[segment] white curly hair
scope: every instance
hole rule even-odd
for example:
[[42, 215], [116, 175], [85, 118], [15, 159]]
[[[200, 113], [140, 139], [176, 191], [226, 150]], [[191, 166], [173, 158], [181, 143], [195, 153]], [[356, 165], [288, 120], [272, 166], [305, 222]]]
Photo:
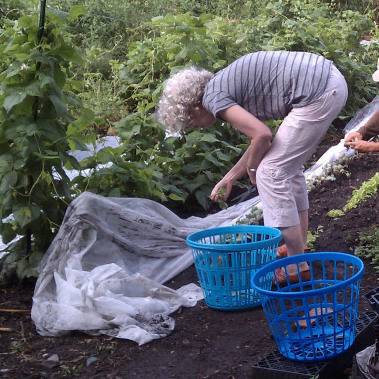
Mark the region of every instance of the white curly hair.
[[213, 76], [211, 72], [196, 66], [183, 69], [171, 75], [164, 85], [163, 93], [155, 111], [155, 116], [158, 122], [164, 125], [170, 132], [179, 132], [183, 127], [190, 126], [193, 121], [191, 109], [196, 106], [201, 104], [205, 86]]

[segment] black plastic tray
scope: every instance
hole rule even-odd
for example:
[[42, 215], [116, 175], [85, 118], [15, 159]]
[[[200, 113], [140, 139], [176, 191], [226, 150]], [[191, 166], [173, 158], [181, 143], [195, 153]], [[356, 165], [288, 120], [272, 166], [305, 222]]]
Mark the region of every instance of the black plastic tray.
[[369, 303], [373, 309], [376, 313], [379, 313], [379, 287], [378, 287], [363, 295], [363, 296]]
[[293, 379], [312, 378], [318, 375], [320, 379], [325, 378], [335, 378], [336, 371], [340, 372], [342, 368], [352, 362], [353, 356], [373, 342], [369, 339], [374, 336], [369, 326], [373, 325], [379, 316], [376, 312], [362, 312], [358, 314], [355, 335], [355, 340], [353, 344], [349, 349], [339, 356], [329, 360], [318, 362], [311, 362], [305, 363], [292, 361], [285, 357], [276, 349], [254, 364], [252, 368], [252, 378], [266, 379]]

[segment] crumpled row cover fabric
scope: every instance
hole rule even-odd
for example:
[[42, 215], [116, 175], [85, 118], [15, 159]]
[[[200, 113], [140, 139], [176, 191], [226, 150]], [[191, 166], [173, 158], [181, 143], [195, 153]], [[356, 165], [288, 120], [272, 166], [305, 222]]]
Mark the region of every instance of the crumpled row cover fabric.
[[182, 306], [187, 307], [193, 306], [203, 297], [201, 288], [192, 283], [177, 290], [170, 289], [162, 284], [189, 267], [193, 262], [192, 254], [186, 243], [186, 237], [193, 232], [203, 229], [232, 224], [242, 215], [248, 212], [259, 199], [255, 198], [205, 218], [195, 217], [181, 219], [165, 207], [151, 200], [135, 198], [108, 198], [85, 192], [76, 198], [69, 206], [62, 224], [55, 238], [41, 263], [41, 271], [35, 287], [31, 316], [36, 326], [38, 333], [44, 336], [58, 336], [77, 329], [93, 335], [103, 334], [132, 340], [140, 344], [168, 335], [174, 328], [174, 321], [170, 314]]

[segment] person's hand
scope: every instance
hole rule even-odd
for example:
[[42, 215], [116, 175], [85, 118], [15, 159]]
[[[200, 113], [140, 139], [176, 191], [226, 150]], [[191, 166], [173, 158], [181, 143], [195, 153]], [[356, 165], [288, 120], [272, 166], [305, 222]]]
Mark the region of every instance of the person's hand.
[[221, 198], [221, 200], [226, 201], [230, 194], [232, 189], [233, 183], [234, 182], [229, 181], [224, 178], [219, 182], [218, 182], [211, 192], [210, 199], [215, 202], [218, 202]]
[[349, 147], [352, 142], [354, 142], [362, 140], [362, 136], [359, 132], [355, 131], [347, 134], [344, 141], [345, 143], [343, 144], [347, 147]]
[[366, 153], [370, 152], [379, 151], [379, 143], [377, 142], [370, 142], [363, 140], [357, 140], [359, 141], [350, 142], [346, 144], [348, 146], [352, 148], [357, 152], [362, 153]]

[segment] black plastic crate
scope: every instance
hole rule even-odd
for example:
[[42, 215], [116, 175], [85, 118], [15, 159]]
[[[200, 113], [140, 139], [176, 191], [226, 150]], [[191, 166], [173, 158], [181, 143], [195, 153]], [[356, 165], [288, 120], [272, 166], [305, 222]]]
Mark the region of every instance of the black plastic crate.
[[373, 309], [376, 313], [379, 313], [379, 287], [377, 287], [366, 294], [363, 295], [363, 296], [369, 303]]
[[363, 312], [358, 314], [355, 335], [355, 340], [353, 344], [349, 349], [339, 356], [329, 360], [318, 362], [301, 363], [290, 360], [286, 358], [276, 349], [254, 364], [252, 368], [252, 378], [266, 379], [295, 379], [312, 378], [319, 375], [319, 378], [331, 378], [335, 377], [335, 372], [339, 372], [350, 365], [355, 354], [374, 342], [369, 340], [374, 336], [369, 327], [373, 326], [379, 315], [374, 312]]

